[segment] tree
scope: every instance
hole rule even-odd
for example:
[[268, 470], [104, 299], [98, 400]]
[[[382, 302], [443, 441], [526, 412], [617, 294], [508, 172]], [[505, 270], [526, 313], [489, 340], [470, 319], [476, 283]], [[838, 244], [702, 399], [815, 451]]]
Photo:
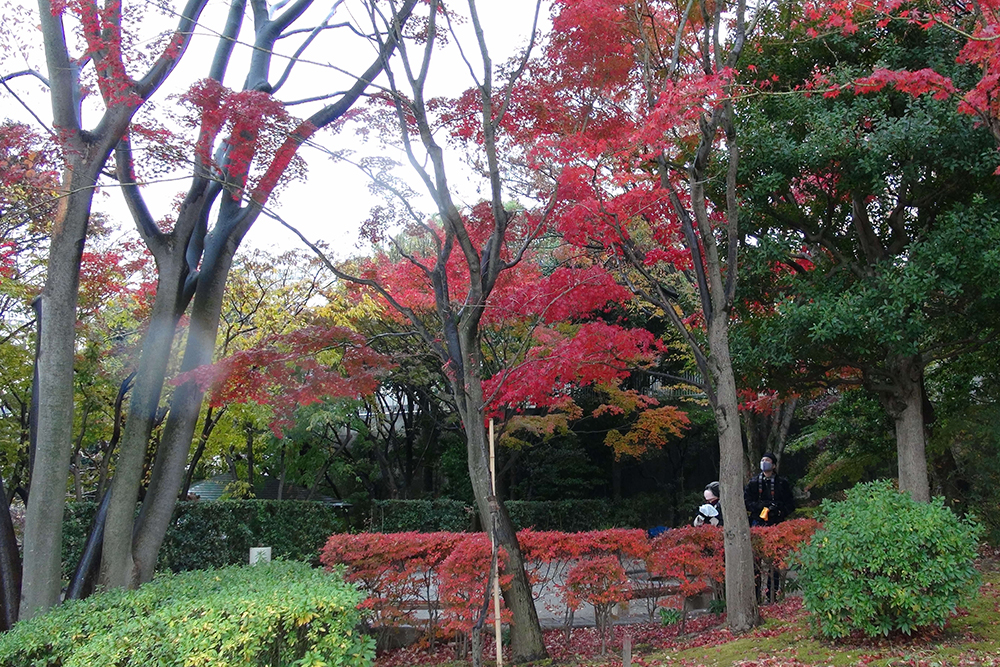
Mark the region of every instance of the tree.
[[[311, 302], [319, 298], [327, 284], [317, 274], [323, 270], [311, 258], [295, 250], [277, 255], [257, 250], [236, 255], [224, 295], [215, 359], [225, 359], [235, 353], [254, 348], [270, 338], [290, 332], [317, 318], [317, 309]], [[184, 482], [179, 497], [185, 498], [202, 458], [216, 456], [226, 447], [236, 449], [237, 442], [219, 443], [217, 426], [235, 437], [241, 449], [246, 445], [251, 477], [253, 470], [253, 434], [259, 430], [266, 433], [269, 421], [276, 419], [274, 412], [266, 409], [244, 409], [235, 415], [228, 404], [214, 404], [210, 401], [199, 420], [202, 424], [194, 451], [189, 458]], [[209, 447], [210, 440], [217, 442]]]
[[[900, 488], [919, 500], [930, 500], [925, 441], [931, 417], [923, 370], [930, 364], [954, 357], [994, 339], [997, 330], [989, 315], [997, 296], [988, 278], [997, 270], [990, 241], [996, 238], [996, 161], [989, 133], [956, 111], [952, 102], [931, 90], [920, 98], [897, 90], [863, 86], [857, 74], [873, 67], [918, 71], [932, 62], [958, 82], [974, 80], [973, 68], [953, 64], [961, 43], [950, 30], [897, 23], [882, 30], [862, 29], [848, 37], [836, 34], [818, 40], [811, 70], [775, 46], [762, 49], [753, 76], [773, 80], [772, 87], [792, 94], [745, 106], [747, 149], [740, 180], [744, 183], [751, 233], [778, 254], [781, 265], [792, 270], [773, 274], [781, 287], [772, 291], [755, 339], [760, 354], [798, 371], [803, 379], [824, 377], [827, 383], [862, 382], [879, 397], [895, 424]], [[820, 76], [828, 81], [823, 95], [807, 93]], [[978, 236], [983, 245], [967, 243]]]
[[[628, 293], [616, 287], [599, 267], [579, 268], [562, 267], [544, 276], [530, 260], [531, 233], [539, 223], [526, 213], [496, 222], [488, 201], [467, 209], [449, 211], [455, 223], [439, 226], [433, 222], [413, 224], [411, 233], [430, 241], [416, 250], [409, 250], [402, 234], [394, 240], [396, 254], [381, 253], [351, 269], [328, 263], [333, 273], [364, 288], [406, 319], [408, 326], [435, 354], [465, 435], [469, 475], [483, 524], [493, 529], [508, 555], [507, 569], [514, 582], [503, 590], [507, 606], [515, 614], [511, 642], [517, 661], [527, 660], [544, 648], [535, 645], [530, 623], [538, 634], [537, 620], [516, 537], [509, 515], [490, 487], [485, 423], [488, 416], [529, 402], [542, 406], [565, 406], [571, 386], [623, 379], [634, 364], [651, 357], [652, 336], [644, 331], [629, 330], [599, 322], [575, 323], [614, 299], [628, 298]], [[506, 326], [525, 331], [522, 349], [502, 361], [483, 342], [483, 329]], [[479, 248], [487, 246], [497, 253], [494, 279], [481, 270]], [[456, 238], [463, 234], [472, 254], [452, 252]], [[487, 378], [487, 356], [499, 370]], [[681, 418], [674, 416], [675, 429]]]
[[[34, 478], [38, 503], [30, 502], [26, 546], [31, 556], [22, 604], [28, 617], [57, 601], [59, 538], [72, 411], [72, 354], [79, 261], [94, 187], [112, 149], [118, 147], [117, 168], [139, 226], [157, 261], [162, 291], [145, 346], [138, 374], [116, 479], [106, 549], [105, 583], [119, 585], [151, 576], [155, 555], [170, 515], [190, 441], [191, 414], [197, 415], [200, 393], [188, 387], [175, 396], [175, 425], [168, 424], [160, 465], [154, 466], [153, 485], [135, 538], [141, 573], [130, 568], [133, 509], [152, 417], [156, 414], [165, 364], [159, 357], [168, 354], [177, 320], [193, 298], [195, 335], [188, 340], [192, 367], [213, 350], [214, 330], [212, 311], [216, 311], [231, 257], [243, 235], [283, 179], [301, 143], [343, 115], [380, 70], [413, 3], [404, 3], [372, 64], [334, 101], [297, 125], [265, 91], [281, 87], [292, 67], [268, 83], [273, 43], [313, 4], [304, 0], [271, 18], [263, 2], [251, 3], [256, 22], [256, 42], [245, 92], [226, 96], [221, 86], [201, 88], [201, 136], [196, 152], [195, 179], [179, 215], [179, 229], [160, 230], [141, 200], [132, 167], [131, 144], [146, 141], [155, 154], [179, 155], [168, 150], [172, 135], [154, 124], [133, 122], [138, 110], [172, 70], [187, 45], [205, 2], [193, 0], [179, 13], [179, 30], [157, 42], [162, 50], [151, 58], [129, 46], [139, 37], [129, 21], [138, 20], [137, 8], [110, 2], [105, 8], [89, 1], [53, 8], [45, 1], [39, 7], [51, 81], [35, 73], [50, 86], [56, 126], [67, 164], [63, 186], [66, 195], [51, 246], [41, 349], [39, 448]], [[209, 74], [218, 82], [226, 69], [247, 9], [246, 2], [234, 0]], [[96, 65], [92, 78], [104, 104], [104, 115], [94, 131], [84, 132], [80, 126], [81, 72], [88, 63]], [[63, 15], [76, 14], [84, 41], [83, 57], [72, 61], [63, 29]], [[315, 26], [300, 32], [300, 50], [291, 57], [294, 65], [304, 49], [329, 30], [332, 14]], [[222, 223], [207, 233], [208, 211], [223, 191]], [[259, 148], [267, 156], [260, 174], [249, 173]], [[131, 79], [129, 69], [145, 61], [149, 68], [145, 78]], [[216, 141], [224, 144], [215, 161], [210, 154]], [[130, 141], [121, 141], [131, 129]]]
[[8, 629], [16, 621], [20, 598], [21, 558], [8, 505], [17, 493], [25, 497], [30, 471], [31, 386], [32, 382], [35, 320], [31, 302], [40, 289], [46, 233], [54, 215], [58, 177], [51, 148], [24, 124], [4, 123], [0, 126], [0, 324], [0, 427], [4, 444], [0, 466], [0, 629]]
[[[940, 99], [950, 98], [960, 113], [974, 116], [988, 128], [1000, 144], [1000, 116], [997, 112], [998, 74], [1000, 66], [1000, 42], [997, 38], [998, 20], [994, 12], [947, 2], [934, 2], [918, 7], [909, 3], [896, 1], [824, 3], [812, 0], [802, 5], [802, 19], [791, 27], [803, 30], [808, 38], [848, 37], [858, 32], [860, 27], [875, 25], [879, 31], [891, 25], [896, 31], [902, 25], [921, 30], [940, 29], [958, 44], [958, 51], [948, 48], [946, 57], [930, 57], [925, 60], [865, 63], [852, 80], [830, 80], [820, 68], [810, 87], [831, 95], [847, 90], [862, 93], [879, 91], [887, 87], [915, 96], [931, 93]], [[955, 62], [972, 67], [961, 75], [954, 75]]]
[[[156, 259], [160, 274], [150, 327], [139, 364], [104, 533], [101, 579], [106, 586], [132, 586], [150, 580], [184, 478], [185, 468], [205, 389], [192, 379], [175, 389], [140, 514], [134, 527], [132, 517], [141, 479], [142, 460], [162, 388], [169, 346], [178, 319], [191, 302], [190, 324], [180, 371], [184, 374], [211, 363], [227, 279], [236, 248], [288, 173], [299, 147], [318, 132], [342, 119], [383, 68], [396, 46], [415, 0], [407, 0], [386, 19], [385, 33], [376, 36], [379, 47], [371, 64], [340, 93], [305, 120], [295, 122], [275, 96], [303, 50], [330, 27], [331, 14], [323, 22], [300, 33], [295, 27], [313, 1], [300, 0], [271, 17], [264, 2], [253, 0], [254, 49], [242, 92], [230, 91], [221, 85], [247, 6], [240, 0], [233, 0], [226, 30], [221, 36], [207, 78], [192, 87], [184, 98], [196, 113], [194, 124], [198, 127], [192, 182], [171, 231], [161, 232], [147, 208], [137, 184], [130, 141], [118, 144], [117, 170], [137, 227]], [[301, 44], [290, 64], [276, 79], [271, 70], [275, 41], [290, 34], [301, 35]], [[207, 221], [218, 202], [217, 220], [210, 230]]]
[[730, 352], [729, 329], [737, 281], [737, 251], [740, 239], [736, 176], [740, 154], [733, 99], [735, 92], [733, 74], [748, 38], [768, 6], [760, 5], [749, 19], [746, 3], [688, 3], [685, 8], [668, 3], [571, 2], [558, 2], [550, 47], [535, 73], [537, 83], [522, 103], [533, 111], [537, 163], [567, 165], [552, 185], [559, 200], [559, 229], [568, 242], [598, 255], [616, 270], [620, 280], [650, 305], [651, 314], [669, 320], [690, 349], [717, 422], [721, 462], [722, 503], [725, 513], [727, 606], [730, 627], [739, 632], [758, 624], [749, 528], [740, 493], [745, 477], [736, 385]]
[[[438, 4], [431, 5], [422, 52], [415, 53], [406, 45], [401, 46], [401, 71], [388, 69], [389, 94], [376, 101], [367, 126], [391, 129], [434, 203], [435, 215], [430, 221], [416, 210], [411, 192], [384, 174], [385, 160], [371, 159], [360, 164], [394, 200], [394, 205], [376, 210], [368, 228], [373, 237], [389, 223], [402, 222], [416, 242], [394, 239], [394, 257], [377, 257], [354, 270], [329, 263], [334, 274], [372, 291], [402, 317], [439, 359], [465, 434], [469, 473], [479, 513], [507, 553], [511, 583], [504, 587], [504, 600], [513, 614], [511, 645], [515, 662], [539, 659], [545, 652], [517, 538], [508, 514], [491, 489], [485, 423], [490, 401], [505, 402], [489, 393], [507, 384], [507, 380], [484, 386], [485, 364], [482, 332], [492, 318], [508, 318], [512, 313], [529, 315], [543, 337], [580, 341], [579, 350], [588, 349], [601, 353], [592, 368], [606, 367], [613, 374], [623, 372], [612, 364], [615, 340], [629, 339], [634, 350], [649, 344], [633, 336], [607, 336], [615, 327], [576, 325], [570, 333], [559, 333], [554, 323], [588, 312], [622, 295], [597, 267], [567, 267], [544, 276], [537, 284], [518, 280], [518, 273], [528, 260], [532, 243], [547, 226], [549, 196], [529, 185], [522, 191], [515, 188], [534, 179], [525, 162], [524, 146], [509, 129], [512, 122], [510, 102], [524, 72], [532, 46], [501, 70], [506, 79], [500, 87], [494, 88], [494, 69], [475, 2], [468, 2], [469, 19], [476, 37], [477, 69], [471, 64], [469, 51], [461, 51], [476, 85], [457, 100], [429, 100], [425, 89], [436, 42], [444, 33], [457, 40], [454, 28], [457, 18]], [[460, 206], [445, 158], [443, 136], [467, 150], [488, 194], [478, 205]], [[534, 208], [506, 207], [505, 188], [537, 203]], [[439, 31], [439, 22], [447, 22], [448, 29]]]
[[[45, 289], [41, 298], [42, 325], [40, 334], [37, 383], [38, 409], [37, 439], [32, 470], [32, 483], [25, 523], [21, 618], [28, 618], [59, 601], [61, 528], [65, 497], [66, 471], [72, 448], [74, 331], [80, 265], [95, 186], [113, 148], [124, 135], [136, 111], [160, 87], [184, 53], [206, 0], [190, 0], [179, 14], [177, 27], [139, 79], [128, 74], [129, 59], [136, 56], [122, 40], [122, 4], [110, 3], [103, 7], [94, 0], [55, 5], [47, 0], [39, 0], [39, 19], [49, 73], [49, 86], [55, 133], [65, 162], [60, 190], [62, 198], [52, 229]], [[81, 70], [92, 63], [104, 109], [92, 130], [82, 127]], [[71, 57], [64, 22], [71, 14], [78, 20], [85, 44], [78, 57]]]

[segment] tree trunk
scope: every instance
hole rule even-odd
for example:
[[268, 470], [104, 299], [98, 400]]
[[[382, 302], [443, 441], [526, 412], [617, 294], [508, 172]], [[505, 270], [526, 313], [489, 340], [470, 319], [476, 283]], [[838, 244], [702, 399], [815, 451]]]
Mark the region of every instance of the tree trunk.
[[741, 413], [746, 443], [746, 461], [750, 468], [754, 470], [764, 451], [770, 451], [778, 457], [774, 464], [779, 464], [783, 454], [787, 441], [798, 400], [796, 395], [776, 401], [769, 417], [746, 409]]
[[253, 446], [254, 438], [255, 437], [253, 424], [248, 421], [245, 425], [245, 435], [246, 445], [247, 467], [248, 468], [247, 479], [251, 493], [254, 493], [255, 483], [255, 466]]
[[897, 449], [899, 490], [910, 494], [913, 499], [922, 502], [930, 502], [930, 490], [926, 456], [926, 436], [923, 409], [923, 366], [917, 355], [898, 358], [891, 368], [892, 392], [884, 396], [884, 403], [895, 422]]
[[75, 500], [82, 503], [84, 496], [82, 481], [82, 443], [86, 432], [90, 409], [89, 405], [84, 405], [79, 432], [74, 445], [70, 468], [73, 481]]
[[286, 474], [287, 469], [285, 455], [285, 447], [284, 442], [282, 442], [280, 454], [280, 469], [278, 481], [277, 500], [283, 500]]
[[[18, 619], [22, 565], [8, 502], [4, 502], [0, 508], [0, 631], [5, 631], [11, 628]], [[0, 478], [0, 498], [6, 498], [1, 476]]]
[[[217, 411], [213, 408], [209, 407], [206, 414], [198, 440], [198, 444], [188, 464], [182, 488], [178, 498], [181, 500], [186, 500], [189, 494], [196, 468], [202, 457], [208, 441], [215, 426], [218, 422], [220, 417], [225, 411], [225, 406]], [[279, 490], [279, 500], [281, 499]]]
[[66, 599], [83, 599], [92, 593], [100, 573], [101, 554], [103, 546], [103, 538], [110, 498], [110, 494], [105, 494], [102, 498], [94, 517], [81, 555], [74, 573], [71, 578], [65, 594]]
[[[754, 587], [753, 559], [749, 526], [742, 495], [745, 479], [743, 444], [740, 431], [739, 405], [731, 356], [728, 331], [729, 317], [736, 291], [738, 267], [737, 261], [739, 208], [736, 191], [736, 180], [739, 157], [732, 102], [727, 101], [713, 113], [711, 122], [703, 117], [701, 125], [702, 136], [697, 154], [689, 169], [689, 185], [694, 216], [700, 238], [689, 240], [689, 249], [698, 258], [698, 240], [704, 248], [704, 270], [695, 264], [700, 276], [702, 306], [708, 326], [708, 358], [698, 365], [705, 366], [715, 386], [709, 394], [717, 425], [720, 449], [720, 470], [721, 502], [724, 514], [724, 541], [726, 572], [727, 623], [733, 632], [744, 632], [761, 623]], [[725, 232], [727, 256], [723, 259], [708, 211], [708, 200], [705, 190], [711, 153], [714, 149], [716, 129], [725, 131], [727, 156], [726, 189], [726, 221], [721, 227]], [[741, 51], [744, 37], [743, 15], [744, 5], [737, 13], [736, 43], [730, 56], [734, 61]], [[689, 224], [688, 237], [694, 237], [693, 226]]]
[[[170, 403], [170, 409], [160, 445], [157, 449], [150, 482], [137, 524], [133, 547], [137, 582], [141, 584], [152, 579], [158, 552], [171, 521], [175, 504], [184, 476], [188, 457], [204, 394], [194, 381], [188, 381], [176, 389]], [[236, 233], [222, 241], [216, 239], [216, 246], [206, 251], [191, 313], [190, 326], [181, 371], [185, 372], [212, 362], [225, 287], [234, 254], [246, 229], [241, 233]], [[216, 231], [225, 226], [220, 219]]]
[[94, 148], [80, 145], [78, 153], [67, 152], [63, 194], [51, 238], [46, 282], [41, 305], [44, 318], [39, 342], [38, 373], [38, 411], [37, 440], [25, 521], [23, 586], [19, 617], [25, 620], [58, 603], [61, 585], [62, 525], [73, 440], [72, 436], [74, 393], [73, 370], [75, 347], [75, 327], [80, 264], [90, 212], [93, 188], [106, 155], [83, 158]]
[[135, 513], [149, 440], [156, 419], [177, 323], [184, 273], [184, 256], [180, 253], [159, 263], [160, 272], [150, 325], [142, 345], [142, 351], [131, 394], [126, 422], [110, 491], [110, 498], [103, 542], [100, 584], [106, 588], [134, 586], [137, 582], [132, 555]]
[[465, 353], [464, 375], [465, 395], [457, 397], [467, 441], [468, 467], [480, 518], [485, 530], [489, 531], [496, 521], [497, 540], [507, 553], [506, 572], [512, 576], [510, 584], [501, 590], [505, 604], [512, 613], [510, 639], [513, 663], [521, 663], [544, 659], [547, 655], [530, 585], [525, 572], [523, 556], [517, 539], [516, 530], [504, 505], [492, 492], [489, 465], [487, 436], [484, 420], [484, 403], [479, 373], [481, 369], [478, 337], [466, 332], [463, 338]]
[[753, 557], [751, 545], [749, 523], [745, 509], [742, 490], [746, 479], [738, 409], [738, 398], [730, 355], [727, 314], [719, 308], [709, 325], [710, 366], [716, 386], [716, 400], [713, 410], [717, 425], [720, 448], [720, 470], [721, 504], [724, 516], [724, 541], [726, 576], [726, 597], [728, 625], [735, 632], [744, 632], [759, 624], [760, 620], [754, 587]]

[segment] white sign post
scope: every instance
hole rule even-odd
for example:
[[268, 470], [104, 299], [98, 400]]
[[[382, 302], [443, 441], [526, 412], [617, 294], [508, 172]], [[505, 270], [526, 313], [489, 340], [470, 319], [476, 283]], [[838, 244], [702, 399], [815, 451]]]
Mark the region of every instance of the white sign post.
[[271, 560], [272, 547], [258, 547], [256, 548], [250, 548], [249, 555], [249, 565], [256, 565], [259, 563], [269, 563]]

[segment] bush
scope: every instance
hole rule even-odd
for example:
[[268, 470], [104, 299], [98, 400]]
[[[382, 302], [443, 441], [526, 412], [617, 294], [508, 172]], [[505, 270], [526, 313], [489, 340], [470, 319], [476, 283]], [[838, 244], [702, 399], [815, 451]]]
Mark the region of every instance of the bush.
[[175, 572], [247, 563], [250, 547], [272, 546], [272, 558], [318, 562], [319, 550], [331, 533], [340, 532], [346, 528], [341, 509], [318, 502], [298, 501], [240, 500], [242, 501], [179, 502], [159, 556], [159, 566]]
[[134, 591], [117, 590], [66, 603], [38, 617], [20, 623], [0, 638], [0, 667], [24, 667], [31, 664], [70, 667], [156, 665], [166, 667], [209, 664], [219, 667], [288, 667], [321, 662], [333, 666], [368, 666], [374, 658], [373, 641], [356, 630], [360, 615], [356, 608], [363, 596], [338, 576], [302, 563], [276, 562], [252, 567], [236, 567], [160, 577]]
[[[653, 494], [616, 501], [601, 499], [576, 499], [556, 501], [505, 501], [505, 505], [516, 528], [543, 531], [577, 532], [613, 528], [644, 528], [665, 523], [667, 517], [671, 516], [669, 501]], [[472, 530], [478, 525], [475, 508], [460, 501], [440, 499], [436, 500], [379, 500], [371, 502], [371, 523], [363, 529], [380, 532], [464, 532]]]
[[[426, 631], [470, 632], [483, 604], [482, 598], [491, 566], [491, 547], [486, 533], [405, 533], [333, 534], [320, 554], [322, 563], [330, 567], [346, 567], [345, 579], [362, 587], [368, 595], [361, 608], [369, 611], [374, 626], [423, 625]], [[605, 563], [610, 559], [630, 567], [643, 560], [649, 573], [671, 579], [670, 583], [637, 578], [633, 593], [646, 600], [651, 619], [656, 601], [665, 595], [693, 595], [724, 582], [723, 528], [705, 526], [672, 530], [650, 542], [642, 529], [617, 529], [571, 533], [523, 529], [517, 534], [536, 601], [552, 597], [545, 592], [554, 589], [564, 597], [570, 569], [586, 573], [594, 561]], [[808, 532], [808, 521], [790, 521], [787, 528], [766, 528], [767, 552], [755, 552], [755, 557], [780, 565], [775, 555], [795, 552]], [[505, 550], [500, 548], [501, 586], [510, 576], [504, 572]], [[414, 614], [418, 610], [428, 610], [428, 614]], [[577, 595], [591, 594], [579, 589]]]
[[475, 509], [458, 500], [437, 499], [439, 500], [381, 500], [372, 502], [372, 531], [388, 533], [401, 532], [465, 532], [471, 530]]
[[[242, 500], [238, 501], [198, 501], [177, 503], [172, 521], [159, 554], [158, 569], [168, 569], [174, 572], [247, 564], [250, 547], [271, 546], [273, 557], [291, 560], [317, 561], [319, 551], [330, 534], [346, 529], [342, 509], [319, 502], [299, 501]], [[96, 508], [93, 502], [68, 503], [64, 527], [63, 554], [64, 577], [69, 578], [81, 554]]]
[[896, 491], [888, 480], [855, 486], [847, 494], [846, 500], [835, 504], [825, 501], [821, 509], [823, 524], [800, 554], [802, 569], [800, 577], [805, 605], [820, 633], [829, 638], [845, 637], [857, 631], [869, 636], [887, 635], [897, 630], [907, 634], [917, 629], [929, 626], [943, 626], [949, 616], [972, 598], [978, 587], [978, 574], [973, 566], [980, 528], [971, 522], [958, 519], [938, 497], [930, 503], [919, 503]]

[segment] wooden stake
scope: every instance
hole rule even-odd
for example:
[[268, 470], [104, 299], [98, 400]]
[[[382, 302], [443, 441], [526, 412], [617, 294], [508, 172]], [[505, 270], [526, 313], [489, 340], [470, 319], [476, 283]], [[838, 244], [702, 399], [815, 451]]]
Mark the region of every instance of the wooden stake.
[[[494, 578], [493, 585], [495, 628], [496, 662], [498, 667], [502, 667], [502, 654], [499, 573], [498, 554], [498, 548], [495, 544], [493, 551], [495, 561], [492, 568], [496, 574]], [[496, 474], [494, 432], [494, 422], [491, 417], [489, 424], [489, 435], [491, 486], [492, 495], [496, 498]], [[495, 531], [491, 531], [491, 540], [496, 540]]]

